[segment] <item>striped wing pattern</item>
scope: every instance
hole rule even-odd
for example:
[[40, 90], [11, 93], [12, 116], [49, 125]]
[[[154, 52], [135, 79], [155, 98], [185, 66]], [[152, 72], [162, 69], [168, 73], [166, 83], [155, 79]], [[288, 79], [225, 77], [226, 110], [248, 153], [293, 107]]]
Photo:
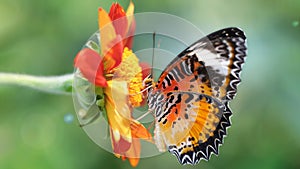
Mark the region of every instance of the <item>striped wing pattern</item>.
[[246, 38], [243, 32], [237, 28], [227, 28], [215, 32], [201, 39], [189, 47], [181, 53], [172, 61], [162, 73], [158, 80], [155, 87], [149, 92], [148, 102], [149, 108], [155, 110], [155, 126], [154, 137], [158, 148], [161, 152], [167, 150], [176, 156], [181, 164], [196, 164], [202, 159], [209, 160], [212, 153], [218, 154], [219, 145], [223, 144], [223, 139], [227, 132], [227, 128], [231, 125], [230, 120], [232, 113], [228, 105], [229, 101], [236, 95], [237, 86], [240, 81], [240, 72], [246, 56]]

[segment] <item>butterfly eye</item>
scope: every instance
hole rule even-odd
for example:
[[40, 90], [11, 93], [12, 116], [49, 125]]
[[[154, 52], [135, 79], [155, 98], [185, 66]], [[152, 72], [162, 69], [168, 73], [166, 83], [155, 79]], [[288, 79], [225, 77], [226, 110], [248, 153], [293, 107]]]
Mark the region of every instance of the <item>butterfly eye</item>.
[[154, 82], [151, 74], [147, 76], [143, 81], [143, 86], [146, 90], [146, 88], [149, 89], [147, 88], [152, 87]]

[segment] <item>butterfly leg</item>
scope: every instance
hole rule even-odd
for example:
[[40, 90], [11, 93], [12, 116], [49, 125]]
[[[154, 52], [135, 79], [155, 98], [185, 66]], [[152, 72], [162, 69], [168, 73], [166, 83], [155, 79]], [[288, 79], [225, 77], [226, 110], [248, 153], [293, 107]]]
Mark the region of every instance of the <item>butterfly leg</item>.
[[139, 121], [145, 117], [152, 112], [154, 111], [151, 109], [149, 109], [146, 113], [137, 118], [136, 120]]
[[154, 128], [155, 121], [150, 122], [152, 123], [146, 128], [150, 131], [153, 127]]

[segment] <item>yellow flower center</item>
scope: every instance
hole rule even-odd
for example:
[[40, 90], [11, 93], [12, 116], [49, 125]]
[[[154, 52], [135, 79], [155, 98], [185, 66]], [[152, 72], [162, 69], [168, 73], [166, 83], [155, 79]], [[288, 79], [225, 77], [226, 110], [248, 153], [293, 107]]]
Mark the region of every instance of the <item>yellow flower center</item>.
[[131, 50], [126, 47], [125, 46], [122, 56], [122, 61], [120, 65], [114, 69], [114, 79], [117, 80], [121, 80], [126, 81], [128, 85], [129, 97], [130, 104], [134, 107], [138, 107], [142, 101], [142, 93], [140, 92], [143, 88], [142, 81], [142, 70], [139, 64], [139, 61], [135, 54]]

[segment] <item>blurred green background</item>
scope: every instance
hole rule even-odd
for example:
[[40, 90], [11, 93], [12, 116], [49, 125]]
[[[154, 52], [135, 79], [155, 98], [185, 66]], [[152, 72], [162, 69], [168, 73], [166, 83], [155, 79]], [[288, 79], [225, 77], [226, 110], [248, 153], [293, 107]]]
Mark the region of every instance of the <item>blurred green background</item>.
[[[256, 0], [229, 0], [225, 1], [193, 0], [154, 0], [150, 1], [142, 0], [134, 0], [137, 12], [163, 12], [173, 14], [188, 20], [197, 26], [206, 34], [219, 29], [230, 26], [238, 26], [244, 30], [248, 38], [248, 57], [242, 73], [242, 83], [238, 88], [238, 95], [231, 105], [234, 115], [232, 119], [233, 126], [229, 130], [229, 136], [225, 140], [225, 144], [221, 147], [219, 157], [213, 156], [209, 162], [203, 161], [196, 166], [180, 166], [176, 159], [168, 153], [141, 160], [137, 168], [200, 168], [204, 169], [225, 168], [239, 169], [244, 168], [276, 169], [289, 168], [300, 168], [300, 121], [300, 113], [299, 109], [300, 97], [300, 67], [300, 0], [268, 0], [264, 1]], [[1, 85], [0, 90], [0, 169], [33, 169], [37, 168], [50, 169], [87, 169], [110, 168], [131, 168], [128, 162], [123, 162], [110, 153], [102, 149], [92, 142], [78, 125], [77, 120], [70, 124], [64, 123], [64, 116], [69, 113], [75, 115], [71, 96], [54, 95], [16, 86]], [[0, 72], [6, 72], [25, 73], [35, 75], [59, 75], [73, 72], [73, 58], [91, 34], [97, 30], [97, 10], [100, 5], [108, 11], [112, 1], [104, 0], [89, 0], [83, 1], [75, 0], [0, 0]], [[118, 1], [126, 8], [129, 0]]]

